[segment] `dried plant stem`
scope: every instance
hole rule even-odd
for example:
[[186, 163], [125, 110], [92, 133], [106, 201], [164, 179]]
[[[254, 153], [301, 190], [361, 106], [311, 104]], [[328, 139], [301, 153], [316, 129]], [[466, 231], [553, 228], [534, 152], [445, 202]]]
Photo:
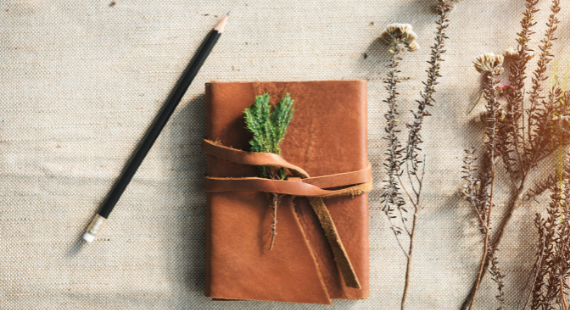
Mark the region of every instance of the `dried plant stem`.
[[[497, 155], [502, 157], [504, 165], [510, 176], [514, 187], [502, 219], [492, 237], [489, 237], [489, 224], [492, 202], [487, 205], [488, 213], [482, 215], [488, 225], [483, 224], [481, 228], [485, 235], [486, 249], [476, 278], [468, 296], [462, 305], [462, 309], [472, 309], [479, 285], [490, 266], [493, 278], [499, 285], [500, 295], [496, 297], [504, 304], [503, 284], [497, 276], [496, 260], [493, 256], [505, 233], [506, 228], [516, 210], [522, 202], [525, 189], [525, 182], [532, 169], [537, 167], [540, 160], [549, 155], [555, 150], [555, 144], [547, 126], [552, 124], [554, 103], [562, 96], [552, 91], [548, 99], [543, 94], [543, 82], [548, 79], [548, 65], [553, 57], [552, 44], [559, 20], [556, 16], [560, 9], [560, 0], [552, 0], [551, 14], [546, 25], [547, 29], [539, 47], [540, 53], [536, 69], [532, 76], [532, 90], [528, 93], [530, 106], [525, 109], [525, 93], [524, 88], [526, 76], [525, 72], [532, 52], [528, 44], [533, 33], [532, 29], [536, 24], [535, 15], [538, 11], [537, 6], [540, 0], [525, 0], [525, 11], [521, 23], [522, 31], [517, 34], [518, 52], [508, 69], [510, 73], [509, 78], [512, 90], [506, 97], [507, 103], [504, 107], [507, 113], [496, 128], [496, 120], [488, 119], [494, 123], [487, 127], [487, 136], [491, 142], [493, 134], [498, 130], [496, 145], [498, 149]], [[548, 209], [549, 216], [545, 221], [538, 215], [536, 224], [541, 234], [543, 249], [537, 252], [533, 281], [533, 290], [525, 304], [532, 298], [532, 309], [550, 309], [545, 303], [556, 303], [562, 309], [568, 310], [564, 294], [564, 278], [552, 276], [562, 273], [553, 266], [560, 261], [560, 255], [553, 252], [558, 244], [563, 244], [562, 252], [569, 239], [564, 235], [557, 236], [556, 210], [557, 197], [553, 196], [554, 201]], [[531, 192], [531, 196], [551, 186], [550, 181], [540, 185], [536, 191]], [[491, 181], [491, 193], [487, 200], [492, 201], [495, 168], [493, 163]], [[487, 96], [490, 92], [486, 91], [487, 111], [490, 115], [490, 109], [496, 102], [491, 102]], [[466, 190], [469, 195], [472, 184], [472, 180]], [[487, 142], [488, 154], [493, 143]], [[474, 195], [466, 197], [473, 201]], [[560, 293], [560, 298], [554, 298]], [[487, 203], [484, 198], [480, 201]], [[493, 154], [490, 160], [494, 160]], [[469, 174], [467, 179], [471, 180]], [[558, 213], [563, 214], [562, 210]]]
[[[497, 129], [499, 125], [498, 116], [500, 105], [498, 101], [497, 84], [498, 86], [500, 70], [496, 70], [492, 72], [485, 73], [484, 97], [487, 102], [486, 107], [486, 134], [488, 141], [484, 143], [486, 147], [485, 160], [485, 165], [481, 179], [482, 185], [477, 195], [478, 199], [473, 201], [473, 180], [471, 176], [471, 159], [465, 160], [467, 178], [470, 182], [468, 193], [470, 203], [475, 206], [480, 222], [480, 227], [481, 231], [484, 235], [483, 240], [483, 251], [477, 276], [468, 299], [464, 302], [463, 309], [468, 305], [469, 310], [473, 308], [479, 286], [483, 277], [489, 266], [489, 263], [497, 247], [490, 244], [491, 221], [495, 189], [496, 168], [495, 161], [497, 154], [497, 149], [500, 142], [500, 138], [497, 134]], [[502, 290], [501, 274], [499, 274], [498, 267], [495, 266], [498, 278], [496, 280]], [[502, 301], [503, 296], [501, 291], [500, 297]]]
[[[410, 234], [410, 240], [409, 249], [407, 255], [407, 261], [405, 279], [405, 283], [403, 295], [402, 297], [401, 308], [403, 310], [404, 308], [410, 281], [409, 280], [410, 275], [412, 258], [413, 254], [414, 238], [416, 230], [419, 207], [421, 203], [421, 190], [419, 191], [417, 205], [414, 205], [415, 210], [413, 215], [412, 228]], [[424, 167], [425, 169], [425, 164]], [[423, 179], [423, 174], [422, 177]]]
[[[431, 57], [428, 62], [430, 66], [426, 71], [428, 75], [427, 81], [424, 84], [424, 90], [420, 93], [421, 99], [417, 101], [418, 105], [415, 111], [413, 111], [414, 119], [412, 123], [407, 125], [409, 131], [407, 144], [405, 150], [406, 171], [412, 191], [411, 194], [398, 176], [401, 185], [414, 209], [412, 220], [411, 232], [409, 232], [410, 239], [409, 248], [407, 255], [407, 261], [404, 290], [400, 309], [404, 310], [410, 281], [411, 266], [413, 255], [413, 250], [419, 212], [422, 205], [422, 196], [426, 162], [426, 155], [423, 156], [423, 161], [419, 158], [421, 150], [420, 146], [423, 142], [421, 134], [424, 118], [431, 115], [427, 109], [435, 103], [433, 96], [436, 91], [437, 79], [441, 77], [440, 70], [443, 59], [445, 40], [448, 38], [445, 32], [449, 25], [449, 14], [452, 8], [451, 3], [446, 0], [438, 0], [438, 11], [437, 30], [434, 43], [431, 48]], [[421, 173], [419, 170], [420, 163], [422, 167]]]
[[[397, 209], [401, 217], [404, 201], [400, 194], [398, 185], [396, 181], [399, 177], [402, 158], [401, 146], [397, 134], [399, 131], [397, 127], [398, 123], [397, 96], [397, 85], [399, 81], [396, 75], [400, 72], [398, 66], [401, 59], [400, 54], [402, 47], [398, 44], [392, 44], [390, 50], [392, 57], [389, 66], [388, 79], [384, 82], [387, 84], [386, 88], [390, 94], [384, 102], [388, 104], [389, 109], [385, 115], [387, 123], [386, 127], [387, 137], [383, 138], [389, 141], [386, 163], [384, 164], [388, 178], [384, 187], [383, 199], [384, 205], [383, 210], [390, 221], [391, 227], [399, 246], [408, 258], [408, 254], [401, 242], [399, 236], [404, 231], [394, 223], [394, 219], [399, 217], [394, 213]], [[405, 231], [409, 234], [407, 227], [405, 227]]]
[[475, 283], [473, 292], [469, 307], [469, 310], [472, 309], [480, 283], [484, 273], [488, 267], [488, 264], [490, 256], [488, 255], [491, 224], [491, 219], [493, 204], [495, 181], [495, 151], [497, 119], [497, 110], [495, 86], [498, 80], [497, 76], [491, 78], [490, 76], [485, 78], [491, 79], [488, 89], [485, 91], [488, 102], [487, 108], [490, 113], [489, 122], [491, 123], [488, 132], [489, 142], [487, 142], [491, 172], [490, 187], [490, 192], [487, 204], [488, 204], [486, 212], [486, 222], [482, 224], [484, 228], [484, 243], [483, 245], [484, 249], [477, 278]]
[[[512, 218], [513, 212], [518, 206], [522, 200], [522, 196], [524, 192], [524, 186], [525, 180], [523, 179], [519, 187], [514, 195], [513, 195], [505, 213], [505, 215], [500, 223], [499, 223], [496, 234], [492, 239], [491, 243], [491, 247], [495, 248], [499, 245], [504, 234], [505, 229], [511, 218]], [[474, 299], [479, 284], [488, 270], [490, 261], [488, 256], [484, 261], [482, 273], [480, 273], [480, 277], [477, 278], [461, 308], [461, 309], [465, 309], [471, 304], [471, 300]]]
[[397, 128], [398, 119], [396, 118], [398, 114], [396, 99], [398, 94], [397, 89], [398, 80], [396, 75], [400, 72], [398, 66], [401, 59], [399, 55], [401, 51], [400, 46], [394, 46], [392, 49], [392, 56], [389, 75], [388, 88], [390, 94], [387, 100], [389, 104], [389, 111], [386, 115], [388, 123], [387, 127], [389, 144], [389, 157], [387, 167], [389, 187], [388, 202], [392, 204], [399, 204], [400, 202], [398, 190], [396, 182], [399, 172], [401, 155], [399, 150], [401, 145], [396, 134], [400, 131]]
[[564, 289], [564, 284], [562, 279], [560, 279], [560, 292], [562, 301], [564, 306], [564, 310], [568, 310], [568, 306], [566, 301]]
[[486, 224], [485, 224], [484, 249], [477, 278], [474, 287], [474, 289], [469, 307], [470, 310], [472, 309], [479, 286], [484, 273], [488, 267], [489, 259], [488, 252], [489, 248], [490, 226], [491, 213], [492, 209], [492, 204], [494, 192], [495, 167], [494, 161], [493, 160], [492, 167], [491, 188], [491, 192], [489, 202], [489, 207]]
[[[271, 196], [271, 207], [273, 210], [273, 219], [271, 227], [271, 241], [269, 251], [271, 251], [274, 245], [275, 240], [277, 233], [277, 212], [279, 203], [282, 195], [274, 193]], [[276, 167], [271, 167], [267, 170], [269, 170], [269, 175], [271, 179], [277, 180], [281, 179], [280, 176], [280, 169]]]
[[[407, 260], [405, 278], [405, 282], [404, 289], [401, 302], [401, 310], [405, 309], [405, 304], [407, 296], [409, 285], [409, 279], [410, 275], [412, 258], [413, 250], [413, 242], [414, 240], [412, 236], [410, 242], [409, 250], [406, 256], [407, 256]], [[412, 227], [412, 231], [411, 234], [413, 237], [415, 230], [415, 226], [416, 218], [417, 218], [414, 214], [414, 227]]]
[[271, 228], [272, 232], [272, 236], [270, 245], [269, 250], [271, 251], [274, 245], [275, 238], [277, 234], [276, 228], [277, 226], [277, 211], [280, 199], [280, 195], [278, 194], [273, 194], [272, 197], [273, 218], [273, 220]]
[[414, 208], [414, 213], [413, 215], [411, 232], [408, 233], [410, 237], [410, 241], [408, 250], [406, 254], [407, 260], [406, 269], [404, 290], [401, 303], [401, 310], [405, 309], [405, 303], [408, 291], [410, 280], [409, 282], [411, 268], [412, 256], [413, 256], [414, 238], [416, 230], [418, 214], [421, 204], [423, 178], [425, 174], [425, 162], [426, 160], [424, 155], [424, 157], [422, 174], [421, 178], [418, 178], [419, 184], [418, 192], [414, 191], [416, 195], [416, 199], [414, 200], [399, 177], [400, 184], [407, 195], [412, 204]]
[[[533, 270], [535, 270], [530, 287], [534, 288], [540, 271], [540, 267], [542, 263], [542, 260], [544, 256], [544, 240], [543, 238], [541, 244], [538, 248], [538, 249], [537, 253], [539, 253], [536, 261], [535, 262]], [[528, 302], [532, 299], [533, 295], [532, 288], [528, 296], [522, 309], [523, 310], [525, 310], [527, 305], [528, 305]]]
[[[421, 207], [422, 184], [425, 173], [425, 154], [423, 162], [420, 158], [422, 150], [419, 146], [422, 142], [421, 133], [424, 117], [431, 115], [428, 110], [435, 102], [433, 96], [436, 90], [437, 80], [441, 76], [440, 72], [442, 56], [445, 52], [444, 43], [447, 38], [445, 31], [449, 24], [448, 15], [452, 8], [451, 0], [438, 0], [437, 8], [438, 12], [437, 27], [435, 41], [431, 48], [431, 57], [428, 63], [430, 67], [426, 70], [428, 74], [427, 81], [423, 83], [425, 87], [420, 93], [421, 100], [417, 100], [417, 109], [413, 111], [414, 121], [410, 124], [405, 124], [409, 131], [406, 147], [402, 147], [398, 139], [398, 115], [396, 100], [398, 94], [396, 90], [399, 81], [397, 77], [400, 51], [407, 45], [392, 41], [391, 46], [392, 59], [389, 66], [390, 70], [386, 82], [389, 96], [384, 102], [388, 104], [389, 109], [385, 116], [387, 121], [386, 129], [389, 145], [386, 153], [388, 157], [385, 164], [387, 176], [386, 184], [382, 196], [384, 206], [383, 210], [388, 217], [393, 232], [406, 258], [405, 280], [401, 304], [401, 310], [405, 309], [406, 300], [410, 284], [411, 265], [413, 256], [414, 240], [419, 211]], [[412, 226], [407, 225], [406, 221], [410, 218], [406, 201], [402, 196], [400, 189], [404, 190], [409, 199], [409, 205], [414, 208], [411, 218]], [[401, 179], [403, 171], [401, 166], [405, 162], [411, 192], [406, 188]], [[404, 233], [410, 238], [406, 248], [400, 241], [400, 237]], [[395, 219], [401, 220], [402, 229], [394, 224]], [[409, 45], [408, 50], [413, 51]], [[420, 171], [420, 165], [424, 168]]]
[[[389, 110], [386, 116], [388, 124], [386, 128], [388, 135], [389, 144], [388, 157], [386, 167], [388, 175], [388, 180], [385, 193], [385, 205], [384, 209], [392, 225], [392, 230], [399, 245], [406, 257], [406, 271], [404, 289], [401, 304], [401, 309], [404, 310], [409, 286], [409, 279], [411, 262], [413, 247], [413, 236], [415, 232], [415, 220], [416, 216], [414, 214], [414, 225], [410, 231], [405, 223], [405, 219], [402, 214], [402, 206], [404, 203], [400, 195], [396, 181], [399, 180], [402, 185], [400, 178], [400, 167], [402, 148], [397, 136], [397, 121], [396, 117], [398, 114], [396, 100], [397, 94], [397, 85], [398, 81], [397, 77], [398, 69], [398, 65], [401, 58], [398, 54], [402, 51], [400, 46], [393, 46], [390, 51], [393, 53], [390, 65], [390, 71], [388, 74], [387, 88], [389, 92], [389, 96], [386, 101], [389, 105]], [[408, 249], [405, 249], [400, 240], [399, 236], [402, 232], [401, 228], [398, 229], [392, 222], [394, 209], [391, 205], [396, 205], [406, 233], [411, 238]], [[417, 207], [415, 213], [417, 216]]]
[[513, 195], [505, 213], [505, 215], [502, 220], [499, 224], [492, 242], [492, 246], [497, 247], [500, 243], [504, 234], [505, 229], [513, 215], [514, 211], [519, 205], [522, 200], [523, 195], [526, 175], [522, 180], [518, 188]]

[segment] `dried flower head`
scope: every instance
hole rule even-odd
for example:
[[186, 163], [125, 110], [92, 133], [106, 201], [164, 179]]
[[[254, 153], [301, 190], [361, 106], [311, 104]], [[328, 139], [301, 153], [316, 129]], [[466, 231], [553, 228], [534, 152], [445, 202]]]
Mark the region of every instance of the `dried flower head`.
[[[512, 48], [509, 48], [503, 53], [505, 60], [515, 60], [515, 61], [519, 59], [519, 52], [515, 49], [511, 47]], [[533, 51], [527, 51], [524, 57], [527, 61], [533, 58], [535, 54]]]
[[475, 67], [478, 72], [481, 73], [489, 72], [497, 75], [502, 74], [504, 70], [503, 66], [504, 58], [502, 55], [497, 55], [493, 53], [487, 53], [482, 55], [478, 56], [474, 62]]
[[389, 24], [382, 34], [381, 39], [393, 46], [397, 47], [402, 45], [408, 49], [408, 51], [413, 51], [418, 50], [419, 46], [416, 41], [417, 36], [412, 30], [412, 26], [408, 24], [397, 24]]

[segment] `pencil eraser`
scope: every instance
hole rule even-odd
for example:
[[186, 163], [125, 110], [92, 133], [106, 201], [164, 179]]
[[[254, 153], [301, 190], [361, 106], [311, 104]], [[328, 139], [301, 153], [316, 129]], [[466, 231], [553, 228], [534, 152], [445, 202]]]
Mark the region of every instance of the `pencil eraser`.
[[83, 238], [86, 242], [90, 243], [90, 242], [94, 241], [95, 237], [95, 236], [87, 232], [83, 235]]

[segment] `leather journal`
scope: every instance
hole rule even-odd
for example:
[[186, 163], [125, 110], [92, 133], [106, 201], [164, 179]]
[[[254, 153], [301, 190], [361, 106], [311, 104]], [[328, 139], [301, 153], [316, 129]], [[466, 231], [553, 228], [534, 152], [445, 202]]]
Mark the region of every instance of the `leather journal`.
[[[206, 136], [201, 146], [207, 155], [207, 175], [204, 183], [207, 194], [205, 295], [215, 300], [256, 300], [303, 303], [331, 304], [331, 299], [363, 299], [369, 296], [368, 192], [372, 187], [371, 168], [367, 158], [367, 103], [366, 80], [344, 80], [339, 81], [281, 82], [213, 82], [206, 84]], [[249, 152], [252, 135], [245, 127], [243, 111], [255, 101], [255, 97], [266, 93], [271, 95], [271, 104], [275, 104], [288, 93], [294, 101], [295, 112], [281, 146], [281, 155]], [[280, 181], [258, 178], [258, 166], [277, 166], [288, 168], [288, 179]], [[271, 193], [284, 194], [277, 209], [276, 237], [273, 249], [269, 251], [273, 213], [268, 197]]]

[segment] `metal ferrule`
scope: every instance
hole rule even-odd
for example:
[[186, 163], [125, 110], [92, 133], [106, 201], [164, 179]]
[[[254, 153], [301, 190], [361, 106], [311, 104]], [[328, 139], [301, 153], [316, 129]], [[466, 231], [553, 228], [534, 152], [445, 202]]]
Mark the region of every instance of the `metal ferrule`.
[[87, 230], [87, 232], [93, 235], [95, 235], [98, 231], [99, 229], [106, 219], [100, 215], [98, 213], [89, 226]]

